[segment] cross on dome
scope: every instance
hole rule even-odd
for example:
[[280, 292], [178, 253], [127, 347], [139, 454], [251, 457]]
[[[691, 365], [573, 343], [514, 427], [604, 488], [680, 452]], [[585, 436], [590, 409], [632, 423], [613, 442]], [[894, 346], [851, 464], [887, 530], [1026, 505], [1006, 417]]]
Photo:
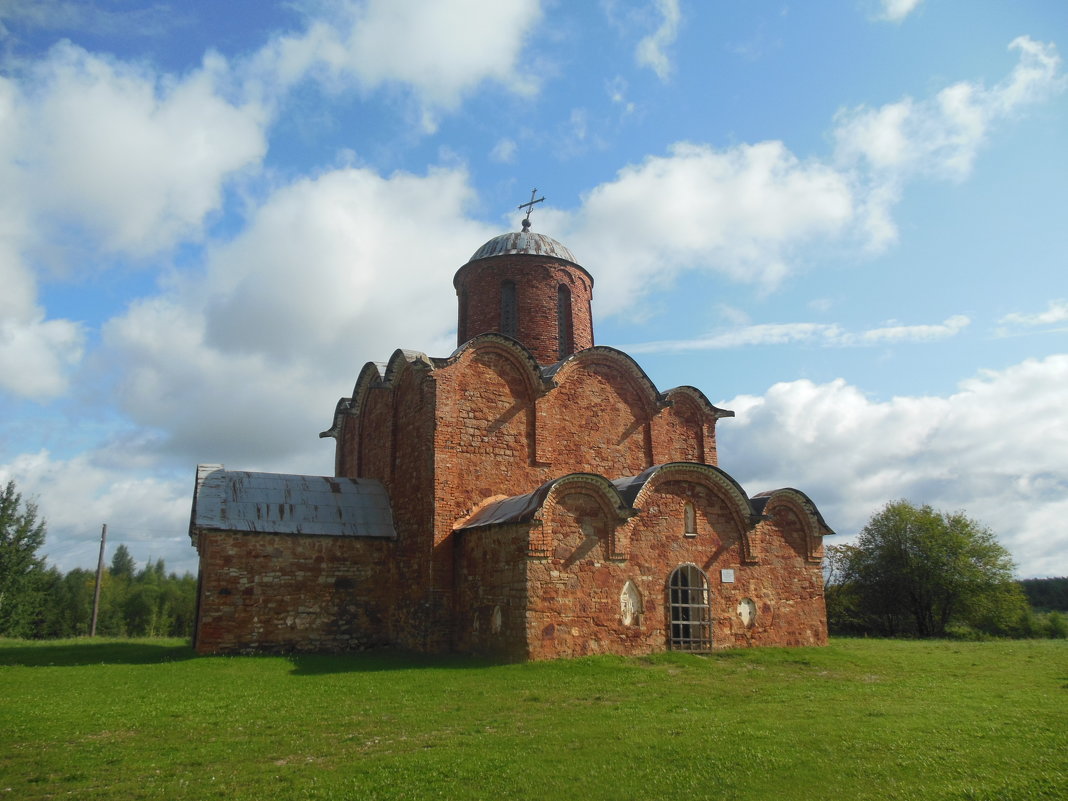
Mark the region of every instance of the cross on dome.
[[526, 216], [522, 222], [522, 228], [524, 232], [528, 231], [531, 225], [530, 218], [530, 214], [534, 205], [544, 201], [545, 197], [534, 199], [538, 189], [532, 189], [531, 200], [525, 204], [520, 204], [517, 208], [521, 210], [526, 209]]

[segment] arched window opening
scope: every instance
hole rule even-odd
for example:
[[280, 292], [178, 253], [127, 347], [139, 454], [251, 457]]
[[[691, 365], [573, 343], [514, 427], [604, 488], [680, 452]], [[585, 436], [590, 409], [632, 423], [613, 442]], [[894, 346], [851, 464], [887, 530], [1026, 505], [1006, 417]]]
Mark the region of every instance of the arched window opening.
[[561, 283], [558, 287], [558, 351], [560, 360], [574, 353], [572, 325], [572, 305], [571, 290]]
[[461, 291], [459, 299], [458, 339], [458, 345], [461, 345], [468, 340], [468, 294], [466, 288]]
[[670, 634], [669, 647], [673, 650], [696, 652], [708, 652], [712, 647], [708, 582], [702, 571], [693, 565], [681, 565], [671, 575], [669, 581], [669, 602]]
[[501, 285], [501, 304], [500, 327], [501, 333], [514, 338], [517, 336], [517, 311], [516, 288], [515, 282], [511, 280], [504, 280]]
[[694, 537], [697, 535], [696, 526], [696, 516], [694, 507], [691, 502], [686, 502], [684, 509], [684, 535], [688, 537]]

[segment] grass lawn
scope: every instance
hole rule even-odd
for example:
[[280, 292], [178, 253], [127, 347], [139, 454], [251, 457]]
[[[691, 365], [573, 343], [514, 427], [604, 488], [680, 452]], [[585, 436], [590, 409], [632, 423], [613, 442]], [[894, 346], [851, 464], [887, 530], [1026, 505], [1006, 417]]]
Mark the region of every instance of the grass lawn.
[[1068, 641], [932, 642], [841, 639], [826, 648], [735, 650], [704, 657], [673, 654], [631, 659], [602, 657], [516, 665], [382, 653], [339, 656], [199, 657], [177, 640], [72, 640], [46, 643], [0, 640], [0, 800], [9, 799], [505, 799], [757, 799], [761, 801], [875, 799], [998, 801], [1068, 798]]

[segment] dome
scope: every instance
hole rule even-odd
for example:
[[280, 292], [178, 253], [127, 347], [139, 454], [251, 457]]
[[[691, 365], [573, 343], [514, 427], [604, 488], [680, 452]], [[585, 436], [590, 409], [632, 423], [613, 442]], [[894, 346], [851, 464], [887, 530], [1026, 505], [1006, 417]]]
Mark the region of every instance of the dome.
[[469, 262], [491, 257], [505, 255], [532, 255], [553, 257], [578, 264], [570, 250], [559, 242], [545, 235], [528, 231], [505, 233], [493, 238], [481, 246], [470, 258]]

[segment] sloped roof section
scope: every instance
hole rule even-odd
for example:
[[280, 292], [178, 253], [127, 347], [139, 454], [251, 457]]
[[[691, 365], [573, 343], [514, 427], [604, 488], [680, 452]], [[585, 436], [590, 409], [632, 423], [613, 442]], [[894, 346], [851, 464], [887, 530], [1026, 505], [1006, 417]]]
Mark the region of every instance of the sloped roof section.
[[577, 264], [575, 258], [569, 249], [547, 235], [527, 231], [506, 233], [495, 237], [484, 244], [470, 257], [469, 262], [491, 257], [505, 255], [528, 255], [547, 256], [564, 260]]
[[377, 480], [236, 471], [228, 471], [221, 465], [199, 465], [190, 526], [191, 536], [195, 530], [216, 530], [274, 534], [391, 538], [396, 537], [389, 497], [385, 487]]

